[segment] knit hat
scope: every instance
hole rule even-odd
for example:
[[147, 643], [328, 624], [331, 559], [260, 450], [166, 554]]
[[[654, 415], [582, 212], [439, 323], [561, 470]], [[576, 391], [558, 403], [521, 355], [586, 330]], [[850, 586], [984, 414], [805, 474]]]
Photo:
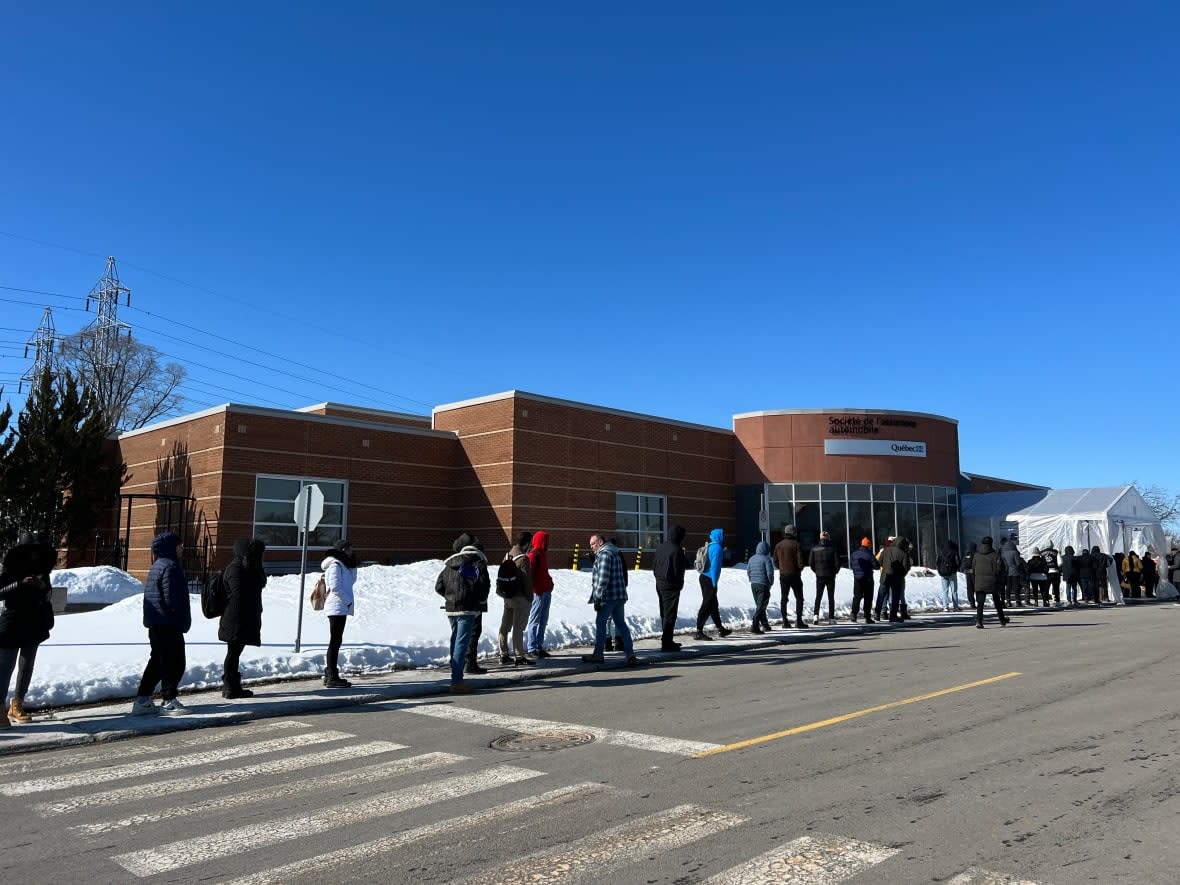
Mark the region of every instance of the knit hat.
[[860, 546], [867, 548], [871, 548], [872, 545], [869, 537], [866, 536], [861, 539]]
[[783, 532], [784, 536], [790, 538], [797, 538], [798, 535], [797, 530], [795, 525], [789, 524], [784, 527]]

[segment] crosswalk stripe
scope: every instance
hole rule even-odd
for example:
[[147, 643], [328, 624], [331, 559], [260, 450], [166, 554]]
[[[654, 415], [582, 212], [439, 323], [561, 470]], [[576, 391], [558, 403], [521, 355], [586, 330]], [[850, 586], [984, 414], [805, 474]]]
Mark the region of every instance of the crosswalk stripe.
[[703, 885], [784, 885], [833, 885], [844, 881], [894, 856], [900, 850], [847, 838], [825, 834], [815, 834], [798, 838], [751, 860], [707, 879]]
[[622, 866], [640, 861], [649, 855], [673, 850], [708, 836], [745, 823], [746, 819], [730, 813], [689, 804], [684, 804], [664, 811], [642, 817], [557, 847], [536, 852], [495, 870], [484, 872], [459, 881], [464, 885], [529, 885], [540, 881], [552, 885], [592, 872], [597, 878]]
[[39, 774], [51, 770], [84, 766], [90, 764], [108, 762], [114, 757], [124, 759], [161, 753], [175, 754], [179, 751], [191, 747], [205, 747], [213, 743], [229, 741], [258, 734], [289, 730], [305, 730], [313, 728], [310, 724], [298, 721], [282, 720], [229, 726], [212, 729], [200, 729], [196, 735], [163, 743], [152, 741], [133, 743], [129, 741], [103, 742], [99, 747], [88, 750], [72, 750], [68, 752], [30, 754], [18, 760], [0, 763], [0, 777], [16, 776], [32, 772]]
[[359, 785], [412, 772], [430, 770], [463, 761], [466, 757], [445, 753], [430, 753], [412, 757], [286, 783], [173, 807], [157, 812], [136, 814], [119, 820], [96, 822], [70, 827], [76, 832], [95, 835], [205, 812], [217, 813], [229, 808], [268, 801], [285, 799], [312, 792], [325, 791]]
[[80, 787], [116, 780], [165, 772], [172, 773], [176, 770], [215, 762], [219, 763], [256, 754], [303, 748], [312, 744], [319, 744], [354, 737], [350, 733], [338, 731], [322, 731], [227, 747], [216, 750], [142, 761], [79, 772], [17, 782], [0, 785], [0, 794], [12, 796]]
[[73, 813], [86, 808], [153, 799], [181, 792], [187, 793], [211, 787], [227, 785], [261, 776], [305, 769], [311, 767], [349, 761], [406, 749], [405, 745], [382, 741], [374, 741], [366, 743], [333, 748], [329, 752], [322, 749], [299, 755], [288, 755], [268, 761], [189, 777], [175, 778], [97, 792], [90, 792], [57, 801], [35, 804], [32, 809], [44, 817]]
[[392, 816], [401, 812], [492, 789], [531, 778], [542, 776], [542, 772], [502, 765], [484, 771], [468, 773], [422, 785], [385, 793], [356, 802], [334, 806], [313, 814], [286, 817], [199, 837], [177, 841], [161, 847], [131, 852], [111, 858], [118, 864], [138, 877], [150, 876], [280, 843], [304, 838], [371, 819]]
[[1034, 881], [1013, 877], [1003, 874], [975, 868], [970, 869], [948, 881], [947, 885], [1039, 885]]
[[557, 789], [469, 814], [403, 831], [362, 844], [343, 848], [325, 854], [276, 867], [224, 883], [224, 885], [285, 885], [295, 878], [321, 872], [348, 863], [363, 862], [424, 839], [443, 837], [453, 832], [467, 833], [481, 825], [503, 821], [511, 817], [524, 815], [561, 804], [584, 800], [588, 796], [613, 789], [601, 783], [585, 782]]
[[676, 755], [691, 756], [718, 748], [719, 744], [686, 740], [577, 724], [489, 713], [449, 704], [426, 703], [428, 704], [396, 705], [407, 712], [469, 724], [484, 725], [526, 734], [557, 729], [576, 729], [593, 735], [598, 742]]

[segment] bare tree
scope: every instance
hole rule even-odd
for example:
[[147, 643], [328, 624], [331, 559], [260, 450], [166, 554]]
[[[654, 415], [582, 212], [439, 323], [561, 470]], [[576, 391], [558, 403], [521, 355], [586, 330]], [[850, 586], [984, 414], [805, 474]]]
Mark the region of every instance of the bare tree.
[[1157, 484], [1153, 484], [1145, 488], [1139, 487], [1137, 483], [1132, 483], [1156, 516], [1171, 536], [1175, 536], [1180, 528], [1180, 494], [1173, 493]]
[[175, 410], [183, 399], [178, 389], [186, 377], [186, 370], [179, 364], [162, 362], [163, 354], [155, 348], [136, 340], [129, 335], [102, 342], [95, 335], [84, 332], [64, 338], [57, 359], [60, 364], [74, 372], [98, 403], [111, 432], [137, 429]]

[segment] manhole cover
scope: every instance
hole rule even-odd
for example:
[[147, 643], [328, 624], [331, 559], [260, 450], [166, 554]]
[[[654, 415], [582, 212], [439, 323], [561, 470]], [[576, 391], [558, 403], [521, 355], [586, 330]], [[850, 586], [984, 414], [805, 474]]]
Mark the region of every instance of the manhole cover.
[[554, 751], [592, 743], [595, 739], [593, 734], [571, 729], [557, 729], [530, 733], [515, 733], [503, 736], [492, 741], [490, 745], [493, 749], [505, 751]]

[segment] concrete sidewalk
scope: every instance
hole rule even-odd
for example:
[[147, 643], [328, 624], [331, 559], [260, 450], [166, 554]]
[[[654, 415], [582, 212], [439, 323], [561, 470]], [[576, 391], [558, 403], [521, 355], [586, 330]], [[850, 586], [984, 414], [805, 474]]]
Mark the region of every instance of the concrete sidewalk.
[[[326, 689], [317, 680], [303, 679], [249, 686], [255, 693], [253, 698], [225, 701], [215, 689], [181, 694], [182, 702], [193, 711], [193, 716], [175, 717], [129, 715], [131, 699], [106, 704], [59, 708], [48, 714], [34, 714], [34, 722], [0, 730], [0, 756], [210, 727], [345, 708], [384, 701], [446, 695], [449, 691], [449, 673], [443, 669], [414, 669], [364, 677], [352, 677], [351, 689]], [[727, 638], [701, 642], [681, 635], [682, 652], [663, 652], [658, 649], [658, 638], [636, 641], [635, 651], [649, 666], [669, 665], [704, 656], [725, 655], [753, 649], [846, 638], [869, 632], [973, 624], [974, 613], [967, 610], [955, 613], [918, 613], [906, 624], [841, 622], [835, 625], [817, 625], [805, 630], [776, 627], [772, 633], [760, 636], [741, 629]], [[525, 681], [551, 679], [599, 669], [626, 669], [622, 653], [607, 653], [605, 664], [585, 664], [580, 660], [587, 648], [563, 648], [532, 666], [515, 667], [490, 664], [488, 675], [468, 677], [467, 682], [479, 693]], [[1016, 617], [1050, 613], [1050, 609], [1024, 608], [1015, 610]]]

